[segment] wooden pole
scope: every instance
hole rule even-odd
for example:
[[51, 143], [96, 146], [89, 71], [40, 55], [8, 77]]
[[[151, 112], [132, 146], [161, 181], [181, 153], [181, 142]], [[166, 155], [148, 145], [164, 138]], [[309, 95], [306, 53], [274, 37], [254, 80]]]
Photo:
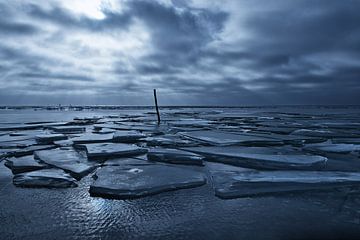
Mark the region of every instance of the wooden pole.
[[156, 89], [153, 90], [154, 92], [155, 105], [157, 114], [158, 124], [160, 124], [160, 116], [157, 100]]

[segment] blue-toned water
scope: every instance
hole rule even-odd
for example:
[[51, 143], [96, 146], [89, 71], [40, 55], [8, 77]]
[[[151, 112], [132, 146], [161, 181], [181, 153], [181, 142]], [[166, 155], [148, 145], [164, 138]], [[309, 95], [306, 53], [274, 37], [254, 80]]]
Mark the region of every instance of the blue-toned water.
[[[89, 196], [88, 188], [93, 180], [90, 175], [82, 179], [79, 187], [67, 189], [39, 189], [17, 188], [12, 183], [12, 172], [0, 163], [0, 239], [207, 239], [355, 239], [360, 239], [360, 194], [338, 190], [327, 192], [313, 192], [272, 195], [225, 200], [215, 197], [211, 182], [201, 187], [168, 192], [133, 200], [113, 200]], [[68, 121], [76, 117], [87, 117], [128, 113], [135, 114], [152, 111], [148, 109], [131, 111], [127, 110], [62, 111], [28, 110], [0, 110], [0, 124], [46, 121]], [[360, 110], [356, 108], [288, 108], [278, 108], [222, 109], [223, 112], [229, 112], [264, 115], [263, 112], [287, 112], [318, 115], [335, 115], [331, 120], [346, 121], [354, 121], [359, 117]], [[214, 109], [182, 109], [182, 111], [213, 111]]]

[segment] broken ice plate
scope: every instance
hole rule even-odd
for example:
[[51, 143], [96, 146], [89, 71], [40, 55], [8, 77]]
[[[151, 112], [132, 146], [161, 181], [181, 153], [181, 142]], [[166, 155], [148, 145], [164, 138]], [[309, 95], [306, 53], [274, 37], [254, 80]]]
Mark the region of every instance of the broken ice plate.
[[197, 131], [178, 133], [185, 137], [205, 143], [211, 145], [223, 146], [232, 145], [265, 146], [282, 145], [283, 141], [274, 138], [261, 136], [254, 134], [237, 134], [219, 131], [207, 130], [202, 131]]
[[99, 196], [109, 198], [117, 198], [124, 199], [141, 197], [155, 194], [167, 191], [196, 187], [200, 186], [206, 183], [205, 175], [197, 171], [170, 166], [156, 165], [132, 166], [110, 166], [99, 169], [96, 173], [97, 178], [94, 183], [90, 186], [90, 194], [93, 196]]
[[126, 144], [118, 143], [95, 143], [93, 144], [80, 144], [76, 146], [80, 149], [84, 149], [86, 152], [88, 159], [97, 159], [104, 160], [112, 158], [121, 157], [126, 157], [139, 155], [143, 154], [147, 152], [147, 149], [138, 147], [139, 146]]
[[215, 195], [225, 199], [251, 196], [265, 194], [274, 194], [286, 192], [293, 192], [309, 190], [314, 190], [331, 189], [339, 187], [359, 186], [360, 182], [360, 173], [352, 172], [335, 172], [313, 171], [250, 171], [246, 172], [213, 172], [213, 178], [215, 185]]
[[24, 187], [30, 187], [59, 188], [76, 187], [77, 185], [76, 180], [62, 170], [60, 169], [44, 169], [25, 173], [16, 174], [13, 178], [13, 182], [15, 186]]
[[194, 165], [203, 165], [203, 161], [204, 157], [200, 155], [182, 150], [165, 148], [154, 148], [149, 150], [147, 154], [147, 159], [151, 161], [155, 161], [169, 163], [177, 164]]
[[11, 157], [13, 158], [6, 159], [5, 166], [6, 166], [11, 169], [13, 174], [16, 174], [26, 172], [43, 169], [44, 168], [47, 166], [43, 164], [38, 163], [40, 162], [35, 161], [33, 156], [25, 156], [23, 157], [17, 158]]
[[247, 168], [264, 169], [290, 169], [294, 170], [299, 169], [311, 169], [316, 170], [324, 168], [326, 164], [327, 158], [322, 156], [304, 155], [292, 151], [281, 153], [278, 149], [274, 149], [261, 147], [257, 147], [251, 148], [230, 146], [228, 147], [200, 147], [180, 148], [182, 149], [206, 156], [206, 160], [228, 164]]
[[55, 150], [36, 151], [34, 154], [35, 158], [51, 166], [62, 169], [70, 174], [77, 179], [80, 179], [88, 174], [93, 171], [96, 166], [94, 165], [90, 165], [85, 158], [75, 151], [71, 150], [53, 149]]

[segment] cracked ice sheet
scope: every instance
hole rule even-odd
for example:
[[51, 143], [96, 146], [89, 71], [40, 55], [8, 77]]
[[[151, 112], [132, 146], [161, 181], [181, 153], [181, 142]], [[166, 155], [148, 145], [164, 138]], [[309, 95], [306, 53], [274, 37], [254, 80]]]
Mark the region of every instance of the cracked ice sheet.
[[55, 146], [53, 145], [34, 145], [24, 148], [16, 149], [12, 148], [4, 149], [0, 149], [0, 158], [7, 157], [17, 157], [29, 155], [36, 151], [41, 150], [43, 150], [55, 148]]
[[156, 163], [149, 161], [148, 161], [145, 156], [144, 159], [136, 158], [120, 158], [110, 159], [103, 163], [104, 166], [137, 166], [148, 165], [152, 165], [156, 164]]
[[82, 133], [86, 131], [86, 128], [83, 126], [55, 126], [57, 127], [52, 127], [50, 128], [53, 132], [58, 133], [71, 134]]
[[200, 155], [190, 152], [176, 149], [162, 148], [154, 148], [149, 150], [147, 154], [147, 159], [151, 161], [163, 162], [166, 163], [174, 164], [195, 165], [200, 165], [200, 166], [204, 165], [203, 162], [204, 157]]
[[11, 169], [12, 173], [15, 174], [26, 172], [43, 169], [44, 168], [47, 166], [43, 164], [41, 164], [35, 160], [33, 156], [32, 155], [30, 156], [26, 156], [18, 158], [11, 157], [13, 158], [6, 159], [5, 166], [6, 166]]
[[86, 152], [88, 159], [97, 159], [104, 160], [112, 158], [134, 156], [143, 154], [147, 152], [147, 149], [138, 147], [139, 146], [126, 144], [118, 143], [96, 143], [94, 144], [81, 144], [77, 145], [80, 149], [84, 149]]
[[239, 145], [262, 146], [266, 146], [281, 145], [284, 143], [280, 140], [269, 137], [265, 137], [254, 134], [235, 134], [226, 132], [207, 130], [203, 131], [198, 131], [178, 133], [181, 135], [207, 144], [220, 146], [235, 145]]
[[307, 145], [303, 148], [306, 150], [312, 151], [313, 152], [332, 153], [342, 153], [359, 152], [360, 150], [360, 144], [332, 144], [324, 143], [322, 144], [315, 144]]
[[97, 134], [87, 133], [83, 135], [77, 137], [71, 138], [71, 141], [75, 144], [83, 144], [92, 143], [111, 142], [113, 139], [113, 135], [112, 133], [108, 134]]
[[86, 157], [85, 157], [73, 150], [53, 149], [55, 150], [36, 151], [34, 154], [35, 158], [51, 166], [62, 169], [69, 173], [77, 179], [80, 179], [88, 174], [93, 171], [96, 167], [96, 165], [88, 163]]
[[189, 151], [205, 156], [206, 160], [228, 164], [247, 168], [264, 169], [285, 169], [294, 170], [298, 169], [305, 170], [318, 170], [324, 168], [326, 164], [327, 158], [322, 156], [304, 155], [298, 153], [292, 150], [288, 150], [277, 148], [253, 147], [252, 148], [244, 147], [228, 146], [230, 147], [197, 147], [181, 148], [182, 150]]
[[115, 142], [122, 142], [124, 143], [135, 142], [142, 138], [146, 137], [146, 135], [137, 131], [131, 130], [124, 130], [122, 131], [117, 131], [114, 133], [113, 140]]
[[63, 171], [64, 170], [58, 169], [45, 169], [24, 173], [16, 174], [13, 178], [13, 182], [15, 186], [24, 187], [35, 187], [54, 188], [58, 188], [77, 187], [77, 181], [68, 174]]
[[245, 197], [264, 194], [272, 194], [310, 190], [329, 190], [340, 187], [346, 187], [359, 186], [360, 182], [360, 173], [354, 172], [329, 172], [307, 171], [252, 171], [238, 172], [235, 171], [231, 172], [213, 172], [212, 178], [214, 182], [215, 191], [215, 195], [224, 199]]
[[132, 167], [133, 166], [119, 166], [103, 167], [96, 172], [97, 179], [94, 182], [90, 187], [90, 194], [93, 196], [99, 196], [111, 198], [117, 198], [124, 199], [141, 197], [155, 194], [167, 191], [196, 187], [206, 184], [206, 179], [204, 174], [197, 171], [170, 166], [160, 165], [154, 164], [156, 165], [148, 165]]
[[62, 134], [39, 134], [41, 135], [36, 135], [35, 138], [38, 143], [45, 144], [53, 143], [55, 141], [66, 140], [68, 137]]

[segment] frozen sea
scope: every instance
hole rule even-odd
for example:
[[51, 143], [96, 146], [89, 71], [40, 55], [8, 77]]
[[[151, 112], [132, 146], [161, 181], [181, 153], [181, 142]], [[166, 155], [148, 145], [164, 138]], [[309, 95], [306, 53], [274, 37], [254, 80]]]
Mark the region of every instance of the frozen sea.
[[[214, 195], [214, 184], [211, 179], [212, 169], [218, 171], [236, 168], [236, 166], [205, 161], [204, 171], [208, 178], [207, 184], [199, 187], [166, 192], [135, 199], [112, 199], [90, 196], [89, 188], [93, 181], [92, 174], [87, 175], [78, 182], [79, 186], [74, 188], [55, 189], [51, 188], [21, 188], [13, 185], [13, 174], [4, 164], [5, 158], [0, 164], [0, 239], [207, 239], [360, 239], [360, 192], [356, 186], [349, 188], [339, 188], [322, 191], [308, 191], [277, 193], [228, 199], [222, 199]], [[179, 132], [190, 132], [189, 128], [200, 130], [265, 134], [279, 134], [284, 131], [281, 135], [299, 136], [293, 131], [306, 129], [310, 131], [300, 131], [300, 136], [324, 138], [325, 144], [335, 144], [339, 142], [358, 146], [360, 137], [360, 107], [352, 106], [302, 106], [286, 107], [271, 107], [225, 108], [161, 108], [162, 125], [166, 132], [172, 129], [167, 135]], [[30, 130], [17, 129], [18, 126], [48, 123], [71, 122], [75, 118], [86, 120], [96, 116], [100, 119], [98, 124], [118, 123], [131, 129], [141, 126], [156, 126], [156, 117], [152, 108], [137, 108], [111, 109], [90, 108], [77, 111], [71, 109], [53, 110], [27, 108], [23, 109], [0, 109], [0, 131], [5, 143], [9, 142], [4, 136], [12, 137], [8, 134]], [[330, 158], [327, 171], [360, 172], [359, 157], [358, 151], [344, 152], [322, 152], [315, 147], [316, 154]], [[312, 144], [304, 144], [295, 148], [305, 151]], [[92, 131], [93, 123], [83, 123], [87, 131]], [[292, 145], [287, 143], [279, 147], [285, 149]], [[46, 131], [46, 126], [35, 129], [41, 131]], [[186, 166], [195, 169], [200, 167]]]

